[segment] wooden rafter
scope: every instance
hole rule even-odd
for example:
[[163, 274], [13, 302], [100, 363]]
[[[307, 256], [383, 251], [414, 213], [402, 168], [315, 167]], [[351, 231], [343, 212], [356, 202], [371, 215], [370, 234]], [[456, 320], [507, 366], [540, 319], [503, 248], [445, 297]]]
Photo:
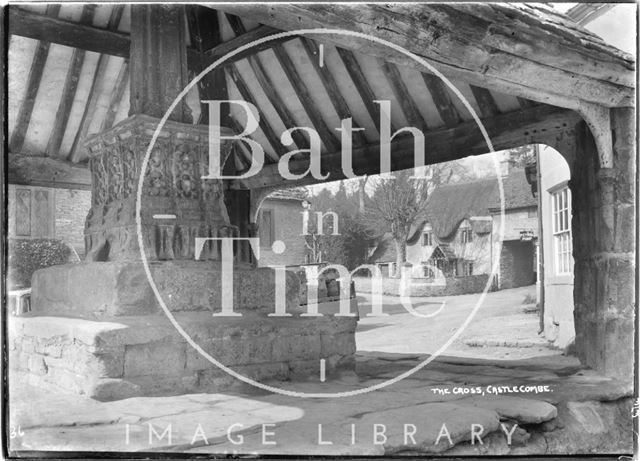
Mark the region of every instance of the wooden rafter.
[[[66, 75], [60, 102], [57, 109], [52, 130], [47, 145], [45, 153], [50, 157], [58, 157], [63, 137], [67, 127], [68, 121], [76, 94], [80, 76], [84, 62], [85, 54], [85, 50], [74, 48], [72, 54], [69, 67]], [[80, 24], [91, 24], [93, 19], [95, 9], [95, 5], [85, 5], [81, 13]]]
[[[101, 131], [105, 131], [112, 127], [121, 104], [127, 87], [129, 86], [129, 65], [128, 61], [124, 61], [119, 71], [110, 100], [106, 114], [101, 127]], [[73, 161], [77, 161], [77, 157], [76, 159]]]
[[[76, 133], [69, 155], [69, 160], [74, 161], [78, 161], [82, 148], [81, 144], [86, 138], [94, 116], [98, 101], [107, 79], [106, 73], [110, 58], [109, 55], [101, 54], [98, 59], [87, 101], [83, 113], [78, 130]], [[123, 4], [113, 6], [107, 26], [107, 30], [116, 31], [125, 9]]]
[[452, 127], [457, 125], [461, 120], [460, 116], [443, 81], [438, 77], [432, 74], [422, 73], [422, 76], [428, 90], [431, 95], [439, 115], [446, 127]]
[[531, 107], [536, 104], [535, 102], [525, 98], [517, 97], [517, 101], [518, 101], [520, 107], [524, 109], [524, 108], [528, 108]]
[[415, 104], [414, 100], [402, 78], [399, 70], [395, 64], [388, 62], [380, 61], [381, 66], [386, 79], [390, 86], [406, 118], [410, 125], [424, 131], [428, 128], [426, 123]]
[[[108, 55], [129, 58], [130, 40], [129, 34], [111, 30], [81, 24], [28, 11], [12, 5], [9, 9], [9, 31], [10, 35], [16, 35]], [[229, 52], [236, 49], [240, 46], [281, 31], [268, 26], [260, 26], [243, 35], [222, 43], [210, 49], [205, 50], [205, 68]], [[256, 46], [236, 55], [224, 64], [225, 66], [259, 51], [270, 48], [273, 44], [294, 39], [295, 35], [272, 40]], [[196, 50], [188, 47], [187, 52], [188, 59], [200, 60]]]
[[[529, 109], [506, 113], [487, 119], [483, 119], [483, 125], [487, 130], [495, 150], [505, 149], [528, 143], [544, 142], [551, 145], [559, 132], [572, 130], [581, 119], [575, 111], [540, 104]], [[472, 155], [482, 155], [489, 151], [483, 136], [474, 121], [460, 123], [457, 127], [434, 130], [425, 133], [426, 163], [433, 164], [457, 159]], [[380, 146], [376, 144], [364, 146], [353, 150], [353, 168], [356, 175], [380, 174]], [[410, 135], [396, 137], [391, 144], [391, 170], [400, 170], [414, 167], [414, 139]], [[264, 165], [260, 173], [250, 178], [243, 179], [241, 183], [234, 184], [234, 187], [260, 188], [277, 186], [285, 183], [278, 170], [278, 165]], [[330, 173], [330, 180], [344, 179], [341, 160], [342, 153], [338, 151], [321, 157], [322, 174]], [[289, 169], [294, 174], [304, 174], [309, 168], [309, 159], [301, 159], [288, 162]], [[313, 176], [308, 175], [296, 182], [286, 181], [287, 186], [319, 183]]]
[[21, 155], [9, 153], [8, 158], [8, 180], [10, 184], [30, 185], [34, 186], [90, 190], [91, 186], [91, 176], [87, 166], [52, 158]]
[[[527, 98], [540, 102], [575, 109], [584, 101], [610, 107], [632, 107], [635, 102], [635, 62], [632, 56], [610, 46], [594, 34], [575, 26], [574, 22], [535, 4], [503, 3], [377, 3], [353, 5], [336, 3], [326, 4], [305, 2], [277, 4], [263, 3], [244, 4], [227, 2], [215, 6], [223, 11], [286, 30], [322, 27], [352, 31], [386, 40], [431, 61], [442, 72], [450, 77], [499, 92]], [[331, 35], [326, 39], [341, 47], [424, 71], [423, 65], [392, 48], [355, 36]]]
[[281, 44], [276, 44], [273, 48], [276, 58], [283, 70], [289, 82], [293, 86], [294, 90], [313, 126], [318, 132], [322, 140], [330, 151], [335, 150], [339, 148], [340, 143], [336, 136], [327, 125], [323, 119], [321, 114], [311, 96], [311, 92], [303, 81], [291, 59], [284, 48]]
[[471, 89], [475, 99], [480, 109], [481, 113], [481, 117], [491, 117], [500, 113], [496, 103], [490, 91], [485, 88], [474, 86], [476, 85], [470, 85]]
[[[32, 114], [35, 101], [42, 77], [50, 46], [50, 43], [45, 41], [39, 41], [32, 62], [26, 84], [25, 96], [19, 110], [15, 125], [15, 128], [10, 141], [10, 149], [14, 152], [21, 152]], [[45, 17], [56, 17], [60, 9], [60, 4], [48, 5]], [[10, 16], [15, 8], [9, 8]]]
[[90, 25], [73, 22], [46, 15], [31, 12], [12, 5], [9, 9], [9, 33], [34, 39], [100, 53], [128, 58], [129, 54], [130, 39], [128, 34], [98, 28]]
[[[362, 70], [354, 54], [350, 50], [338, 47], [337, 51], [351, 79], [363, 102], [372, 121], [379, 131], [379, 109], [373, 101], [377, 99]], [[395, 128], [392, 122], [392, 130], [395, 131]]]
[[[234, 151], [236, 155], [237, 161], [243, 166], [238, 170], [248, 169], [252, 161], [250, 154], [246, 152], [243, 143], [238, 143]], [[242, 128], [240, 124], [234, 117], [230, 116], [229, 119], [230, 128], [237, 133], [242, 133]]]
[[[206, 50], [207, 62], [207, 66], [228, 53], [242, 46], [263, 38], [282, 32], [282, 31], [265, 25], [261, 25], [228, 41], [221, 43], [213, 48]], [[253, 45], [248, 49], [233, 56], [229, 61], [224, 63], [223, 66], [227, 65], [244, 58], [250, 55], [270, 48], [276, 44], [286, 42], [295, 39], [297, 36], [292, 35], [290, 36], [276, 38], [257, 45]]]
[[[247, 60], [259, 84], [269, 100], [278, 114], [285, 127], [290, 128], [297, 126], [293, 116], [274, 87], [276, 87], [269, 77], [258, 57], [254, 55], [249, 55]], [[246, 30], [240, 18], [233, 15], [226, 15], [227, 19], [237, 37], [244, 34]], [[299, 148], [303, 148], [308, 145], [307, 139], [299, 130], [295, 130], [292, 134], [293, 141]]]
[[[338, 85], [332, 73], [326, 64], [321, 66], [319, 63], [319, 50], [317, 44], [312, 40], [305, 37], [301, 37], [301, 41], [308, 57], [323, 85], [336, 112], [341, 120], [352, 118], [351, 111], [341, 93]], [[366, 144], [367, 140], [362, 131], [354, 131], [354, 145], [359, 146]], [[354, 120], [353, 127], [354, 129], [358, 128], [358, 124]]]
[[[264, 117], [260, 117], [259, 124], [261, 130], [274, 150], [276, 154], [275, 156], [270, 156], [272, 161], [277, 162], [279, 158], [287, 152], [279, 141], [279, 140], [274, 130]], [[257, 106], [254, 98], [244, 80], [234, 65], [226, 68], [226, 69], [241, 95], [243, 100]]]

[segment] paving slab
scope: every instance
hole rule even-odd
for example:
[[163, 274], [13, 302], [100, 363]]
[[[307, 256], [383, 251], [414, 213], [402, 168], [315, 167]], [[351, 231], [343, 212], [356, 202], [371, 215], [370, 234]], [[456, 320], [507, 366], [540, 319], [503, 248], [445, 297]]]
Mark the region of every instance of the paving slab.
[[[13, 450], [91, 451], [161, 451], [228, 454], [241, 453], [308, 455], [361, 455], [447, 453], [479, 455], [501, 453], [544, 454], [548, 446], [559, 452], [560, 444], [548, 434], [557, 434], [576, 452], [588, 448], [597, 452], [600, 446], [615, 447], [614, 442], [603, 442], [611, 426], [626, 434], [619, 421], [625, 418], [619, 403], [633, 394], [629, 384], [603, 377], [592, 371], [582, 369], [569, 373], [575, 366], [567, 361], [554, 359], [549, 370], [536, 371], [545, 363], [540, 361], [510, 364], [445, 358], [436, 361], [408, 378], [379, 390], [346, 398], [294, 398], [267, 392], [247, 386], [242, 392], [204, 393], [159, 397], [138, 397], [109, 402], [100, 402], [86, 397], [54, 393], [11, 381], [11, 425], [22, 429], [24, 435], [11, 441]], [[340, 392], [357, 390], [380, 383], [417, 365], [424, 356], [414, 354], [375, 356], [366, 354], [358, 357], [356, 372], [333, 373], [324, 383], [314, 379], [267, 383], [289, 390], [301, 392]], [[538, 432], [514, 432], [526, 445], [506, 447], [502, 425], [510, 422], [537, 427]], [[481, 424], [487, 445], [470, 444], [471, 423]], [[414, 438], [405, 440], [405, 423], [416, 426]], [[548, 386], [549, 392], [518, 392], [519, 385], [532, 389]], [[435, 444], [444, 422], [454, 448], [444, 436]], [[276, 440], [276, 445], [264, 444], [264, 428], [275, 435], [266, 438]], [[374, 438], [384, 424], [386, 440], [379, 444]], [[497, 395], [488, 392], [490, 385], [504, 393]], [[589, 432], [593, 432], [593, 440], [579, 434]], [[602, 424], [598, 425], [593, 413], [600, 416]], [[480, 389], [480, 394], [468, 394], [473, 389]], [[243, 444], [237, 444], [239, 435], [243, 437]]]
[[557, 415], [557, 411], [556, 407], [546, 402], [525, 398], [509, 396], [485, 396], [481, 397], [472, 397], [463, 399], [457, 402], [458, 404], [469, 405], [496, 411], [500, 415], [501, 419], [507, 419], [514, 420], [522, 424], [537, 424], [554, 419]]

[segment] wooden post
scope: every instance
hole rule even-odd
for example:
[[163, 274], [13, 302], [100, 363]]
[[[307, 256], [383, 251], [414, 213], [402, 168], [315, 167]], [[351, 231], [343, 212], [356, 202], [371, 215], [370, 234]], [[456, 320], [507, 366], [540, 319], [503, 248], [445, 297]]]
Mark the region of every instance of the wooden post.
[[[185, 34], [186, 29], [184, 5], [156, 5], [131, 5], [131, 16], [130, 80], [131, 86], [129, 115], [143, 114], [161, 118], [177, 96], [184, 88], [188, 82], [186, 45]], [[169, 118], [177, 122], [188, 123], [192, 121], [191, 112], [183, 98], [172, 113]]]

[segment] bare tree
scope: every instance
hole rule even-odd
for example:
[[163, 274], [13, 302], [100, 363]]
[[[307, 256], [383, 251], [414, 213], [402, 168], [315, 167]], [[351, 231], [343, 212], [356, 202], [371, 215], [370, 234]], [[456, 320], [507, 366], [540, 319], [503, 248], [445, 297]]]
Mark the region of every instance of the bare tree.
[[[426, 205], [429, 195], [437, 185], [467, 178], [468, 173], [462, 164], [457, 162], [443, 163], [422, 168], [418, 171], [410, 170], [399, 171], [384, 177], [378, 177], [375, 183], [373, 195], [366, 207], [363, 218], [366, 226], [371, 232], [380, 236], [390, 232], [396, 249], [396, 264], [399, 270], [406, 261], [406, 254], [407, 240], [414, 224], [421, 220], [426, 218]], [[396, 276], [400, 274], [398, 269]]]

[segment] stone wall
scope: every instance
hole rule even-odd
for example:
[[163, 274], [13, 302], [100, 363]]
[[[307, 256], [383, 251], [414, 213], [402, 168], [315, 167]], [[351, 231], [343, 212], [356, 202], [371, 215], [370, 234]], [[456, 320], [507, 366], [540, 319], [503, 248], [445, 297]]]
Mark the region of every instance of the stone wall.
[[[219, 391], [243, 383], [214, 365], [192, 348], [163, 315], [154, 316], [121, 318], [116, 322], [98, 322], [90, 320], [56, 317], [13, 317], [10, 324], [9, 361], [13, 378], [37, 386], [52, 386], [56, 389], [84, 395], [101, 400], [111, 400], [135, 396]], [[217, 360], [239, 374], [257, 380], [285, 380], [297, 375], [306, 376], [319, 373], [321, 359], [325, 359], [327, 374], [338, 368], [352, 368], [355, 349], [355, 330], [357, 319], [326, 316], [315, 318], [272, 318], [246, 313], [240, 318], [213, 318], [209, 312], [176, 313], [177, 321], [201, 348]]]
[[576, 350], [583, 363], [608, 375], [630, 380], [633, 375], [634, 353], [635, 277], [635, 244], [636, 240], [635, 203], [636, 183], [635, 138], [636, 128], [633, 108], [611, 110], [613, 135], [613, 168], [602, 168], [592, 136], [584, 123], [579, 124], [577, 136], [576, 160], [573, 165], [571, 182], [573, 214], [573, 252], [575, 264], [574, 298], [575, 304]]
[[[412, 279], [411, 284], [411, 296], [423, 297], [438, 296], [450, 296], [466, 294], [481, 293], [485, 288], [489, 279], [489, 274], [481, 274], [477, 275], [445, 278], [445, 285], [437, 285], [432, 281], [428, 281], [428, 279]], [[382, 284], [374, 287], [375, 292], [383, 291], [381, 293], [395, 296], [401, 296], [401, 280], [394, 278], [385, 278], [382, 279]], [[366, 277], [354, 277], [354, 279], [357, 293], [371, 293], [371, 279]]]
[[8, 191], [8, 233], [10, 238], [55, 238], [68, 244], [80, 255], [84, 255], [84, 230], [85, 220], [91, 206], [91, 191], [68, 189], [58, 189], [42, 187], [17, 185], [10, 184]]
[[90, 191], [65, 189], [55, 189], [55, 238], [59, 239], [72, 246], [81, 257], [84, 253], [84, 223], [91, 206], [91, 195]]
[[278, 265], [293, 266], [305, 264], [307, 251], [304, 236], [302, 236], [302, 202], [297, 200], [286, 200], [266, 198], [260, 208], [260, 212], [269, 211], [272, 213], [274, 240], [280, 240], [284, 242], [286, 246], [286, 250], [281, 254], [277, 254], [273, 252], [267, 242], [261, 242], [259, 266]]

